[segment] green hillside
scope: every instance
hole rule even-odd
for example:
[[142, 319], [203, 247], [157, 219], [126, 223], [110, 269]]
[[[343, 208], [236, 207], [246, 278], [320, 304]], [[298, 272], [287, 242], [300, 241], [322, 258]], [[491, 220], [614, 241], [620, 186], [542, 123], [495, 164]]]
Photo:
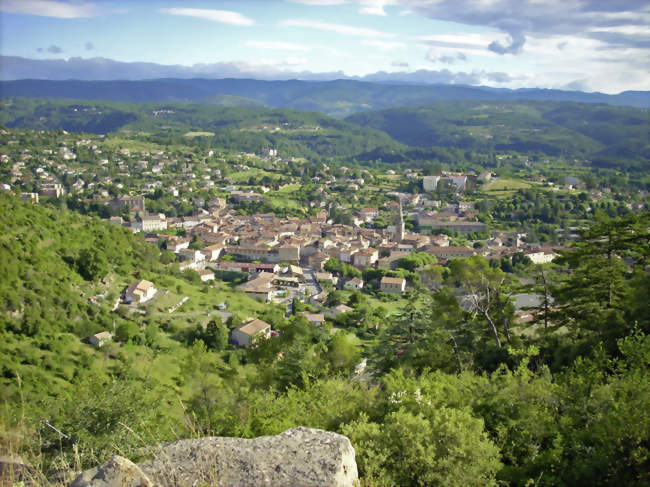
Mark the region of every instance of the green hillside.
[[[650, 398], [647, 293], [647, 213], [613, 220], [600, 219], [582, 233], [584, 241], [565, 257], [562, 276], [554, 274], [554, 323], [547, 329], [512, 330], [502, 348], [491, 336], [481, 316], [463, 311], [448, 290], [422, 296], [423, 306], [415, 298], [390, 317], [360, 296], [348, 320], [337, 320], [338, 332], [318, 328], [299, 315], [286, 320], [282, 310], [247, 300], [222, 281], [211, 285], [196, 283], [161, 263], [159, 250], [121, 228], [56, 207], [26, 205], [10, 194], [0, 194], [0, 445], [2, 453], [25, 458], [34, 469], [36, 485], [63, 486], [80, 469], [96, 465], [117, 452], [138, 462], [147, 451], [142, 448], [166, 440], [213, 435], [249, 437], [274, 434], [298, 425], [340, 432], [350, 437], [365, 485], [529, 485], [543, 476], [549, 485], [647, 485], [650, 425], [647, 413]], [[258, 315], [281, 334], [244, 351], [225, 345], [226, 327], [211, 313], [226, 294], [235, 314]], [[501, 297], [505, 275], [479, 256], [451, 261], [447, 281], [452, 286], [488, 285]], [[127, 282], [146, 277], [168, 293], [149, 304], [111, 313], [112, 300]], [[116, 340], [97, 349], [81, 341], [88, 333], [114, 327]], [[165, 309], [174, 297], [190, 296], [189, 307], [171, 315]], [[372, 376], [353, 372], [362, 356], [366, 356]], [[616, 255], [609, 261], [602, 248], [612, 244]], [[503, 307], [504, 325], [513, 310]], [[382, 319], [379, 332], [371, 325]]]
[[408, 107], [356, 114], [345, 119], [350, 122], [384, 131], [400, 142], [412, 146], [427, 148], [439, 146], [480, 151], [515, 151], [525, 154], [539, 154], [572, 158], [591, 159], [593, 164], [602, 167], [623, 167], [639, 170], [647, 170], [650, 166], [650, 112], [646, 109], [570, 103], [532, 102], [495, 102], [459, 101], [455, 102], [444, 102], [418, 107]]
[[49, 101], [26, 99], [4, 99], [0, 113], [0, 123], [8, 127], [28, 128], [37, 130], [62, 129], [69, 131], [96, 133], [121, 132], [138, 135], [167, 143], [183, 140], [184, 134], [195, 132], [208, 132], [214, 135], [203, 138], [202, 143], [247, 152], [261, 153], [264, 148], [275, 147], [285, 156], [320, 157], [351, 157], [378, 149], [383, 151], [400, 150], [405, 147], [382, 132], [335, 119], [319, 113], [292, 110], [174, 104], [138, 104], [134, 103]]

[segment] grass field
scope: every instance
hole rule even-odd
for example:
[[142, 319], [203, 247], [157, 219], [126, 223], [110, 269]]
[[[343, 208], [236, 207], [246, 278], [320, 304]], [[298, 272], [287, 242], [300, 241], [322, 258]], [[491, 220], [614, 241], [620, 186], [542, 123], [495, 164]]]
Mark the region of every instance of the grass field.
[[267, 176], [271, 179], [275, 180], [281, 178], [282, 176], [278, 174], [266, 171], [262, 169], [253, 168], [245, 171], [240, 171], [228, 174], [226, 177], [234, 182], [243, 183], [247, 182], [251, 177], [257, 178]]
[[484, 192], [511, 191], [515, 191], [521, 189], [527, 189], [532, 187], [532, 184], [518, 179], [498, 178], [488, 183], [484, 188]]
[[118, 137], [106, 137], [101, 143], [102, 147], [106, 149], [110, 149], [114, 150], [120, 148], [125, 148], [131, 151], [150, 151], [159, 150], [160, 146], [154, 143], [126, 138]]
[[184, 134], [185, 137], [192, 138], [202, 136], [214, 136], [215, 134], [216, 133], [204, 131], [199, 131], [193, 132], [195, 131], [191, 131]]

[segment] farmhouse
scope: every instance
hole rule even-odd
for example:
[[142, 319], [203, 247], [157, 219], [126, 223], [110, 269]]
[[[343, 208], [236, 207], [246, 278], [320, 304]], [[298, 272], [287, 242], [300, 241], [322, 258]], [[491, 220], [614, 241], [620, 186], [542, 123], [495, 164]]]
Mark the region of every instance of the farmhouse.
[[230, 335], [231, 341], [235, 344], [241, 347], [248, 347], [254, 344], [259, 337], [269, 338], [271, 335], [271, 326], [267, 323], [259, 319], [253, 319], [239, 326], [233, 330]]
[[389, 293], [393, 293], [400, 294], [404, 292], [406, 284], [406, 280], [403, 278], [396, 278], [384, 276], [380, 282], [380, 288], [381, 292]]
[[133, 303], [143, 303], [148, 301], [153, 298], [157, 291], [152, 282], [145, 280], [140, 280], [128, 286], [124, 294], [124, 302], [128, 304]]

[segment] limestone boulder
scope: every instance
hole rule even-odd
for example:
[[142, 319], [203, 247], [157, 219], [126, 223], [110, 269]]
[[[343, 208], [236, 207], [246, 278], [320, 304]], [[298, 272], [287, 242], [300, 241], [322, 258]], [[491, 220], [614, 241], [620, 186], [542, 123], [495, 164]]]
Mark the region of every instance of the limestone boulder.
[[359, 481], [354, 450], [347, 437], [322, 430], [297, 427], [278, 435], [251, 439], [212, 437], [193, 440], [183, 440], [163, 445], [161, 450], [153, 460], [140, 465], [142, 469], [157, 485], [164, 486], [218, 485], [222, 487], [239, 486], [264, 486], [269, 487], [304, 486], [351, 487]]
[[153, 483], [149, 479], [140, 469], [139, 467], [129, 460], [120, 456], [114, 456], [102, 465], [86, 471], [80, 474], [68, 487], [153, 487]]

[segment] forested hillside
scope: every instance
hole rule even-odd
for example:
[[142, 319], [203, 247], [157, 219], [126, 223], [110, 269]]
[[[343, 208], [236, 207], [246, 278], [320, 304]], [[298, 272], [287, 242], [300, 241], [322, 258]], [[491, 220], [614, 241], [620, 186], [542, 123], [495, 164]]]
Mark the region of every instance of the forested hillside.
[[[614, 219], [598, 216], [557, 266], [542, 268], [533, 275], [556, 298], [547, 323], [511, 328], [512, 310], [506, 301], [513, 278], [478, 256], [453, 261], [439, 274], [446, 286], [435, 294], [419, 287], [407, 306], [388, 317], [356, 293], [353, 313], [336, 321], [339, 332], [317, 327], [298, 314], [287, 320], [279, 308], [237, 302], [273, 325], [280, 334], [243, 351], [225, 344], [225, 324], [209, 313], [205, 327], [185, 311], [176, 317], [148, 306], [110, 311], [115, 292], [136, 277], [150, 279], [161, 289], [188, 296], [207, 314], [225, 291], [236, 302], [227, 282], [207, 285], [162, 265], [160, 250], [116, 226], [51, 206], [31, 206], [8, 194], [0, 194], [0, 272], [5, 277], [0, 285], [0, 445], [13, 454], [19, 454], [51, 478], [60, 478], [70, 468], [95, 464], [117, 451], [137, 460], [139, 448], [157, 441], [208, 434], [250, 437], [278, 433], [297, 424], [342, 432], [352, 440], [363, 480], [369, 485], [554, 485], [647, 485], [650, 429], [650, 338], [648, 250], [649, 213]], [[497, 304], [475, 314], [460, 308], [453, 289], [468, 289], [482, 300], [491, 295]], [[90, 333], [115, 326], [115, 341], [98, 350], [81, 341]], [[367, 371], [354, 370], [362, 356], [368, 359]], [[65, 437], [50, 429], [44, 421], [56, 427]]]
[[572, 103], [530, 102], [444, 102], [420, 107], [391, 109], [357, 114], [347, 118], [350, 122], [384, 131], [400, 142], [412, 146], [427, 148], [439, 146], [480, 151], [516, 151], [520, 153], [583, 158], [591, 159], [593, 166], [639, 170], [644, 171], [650, 169], [650, 111], [643, 109]]
[[215, 146], [260, 154], [266, 148], [276, 148], [285, 155], [311, 157], [352, 157], [375, 150], [387, 152], [405, 149], [402, 145], [383, 132], [334, 119], [318, 113], [293, 110], [265, 109], [245, 107], [217, 107], [177, 104], [142, 104], [128, 103], [51, 101], [20, 99], [4, 99], [0, 113], [0, 123], [7, 126], [43, 130], [52, 129], [103, 134], [113, 132], [141, 135], [156, 142], [167, 143], [185, 142], [197, 137]]
[[650, 113], [647, 109], [571, 103], [511, 102], [480, 102], [472, 101], [442, 102], [426, 106], [361, 113], [340, 121], [315, 112], [244, 107], [215, 107], [179, 104], [146, 104], [103, 102], [44, 101], [25, 99], [4, 99], [0, 113], [0, 123], [6, 126], [40, 130], [61, 129], [91, 133], [119, 133], [163, 144], [195, 143], [260, 154], [267, 148], [277, 148], [283, 156], [305, 157], [315, 160], [325, 157], [392, 162], [435, 160], [446, 162], [472, 160], [475, 154], [490, 154], [501, 152], [516, 152], [537, 158], [559, 157], [584, 161], [593, 167], [646, 172], [650, 166]]

